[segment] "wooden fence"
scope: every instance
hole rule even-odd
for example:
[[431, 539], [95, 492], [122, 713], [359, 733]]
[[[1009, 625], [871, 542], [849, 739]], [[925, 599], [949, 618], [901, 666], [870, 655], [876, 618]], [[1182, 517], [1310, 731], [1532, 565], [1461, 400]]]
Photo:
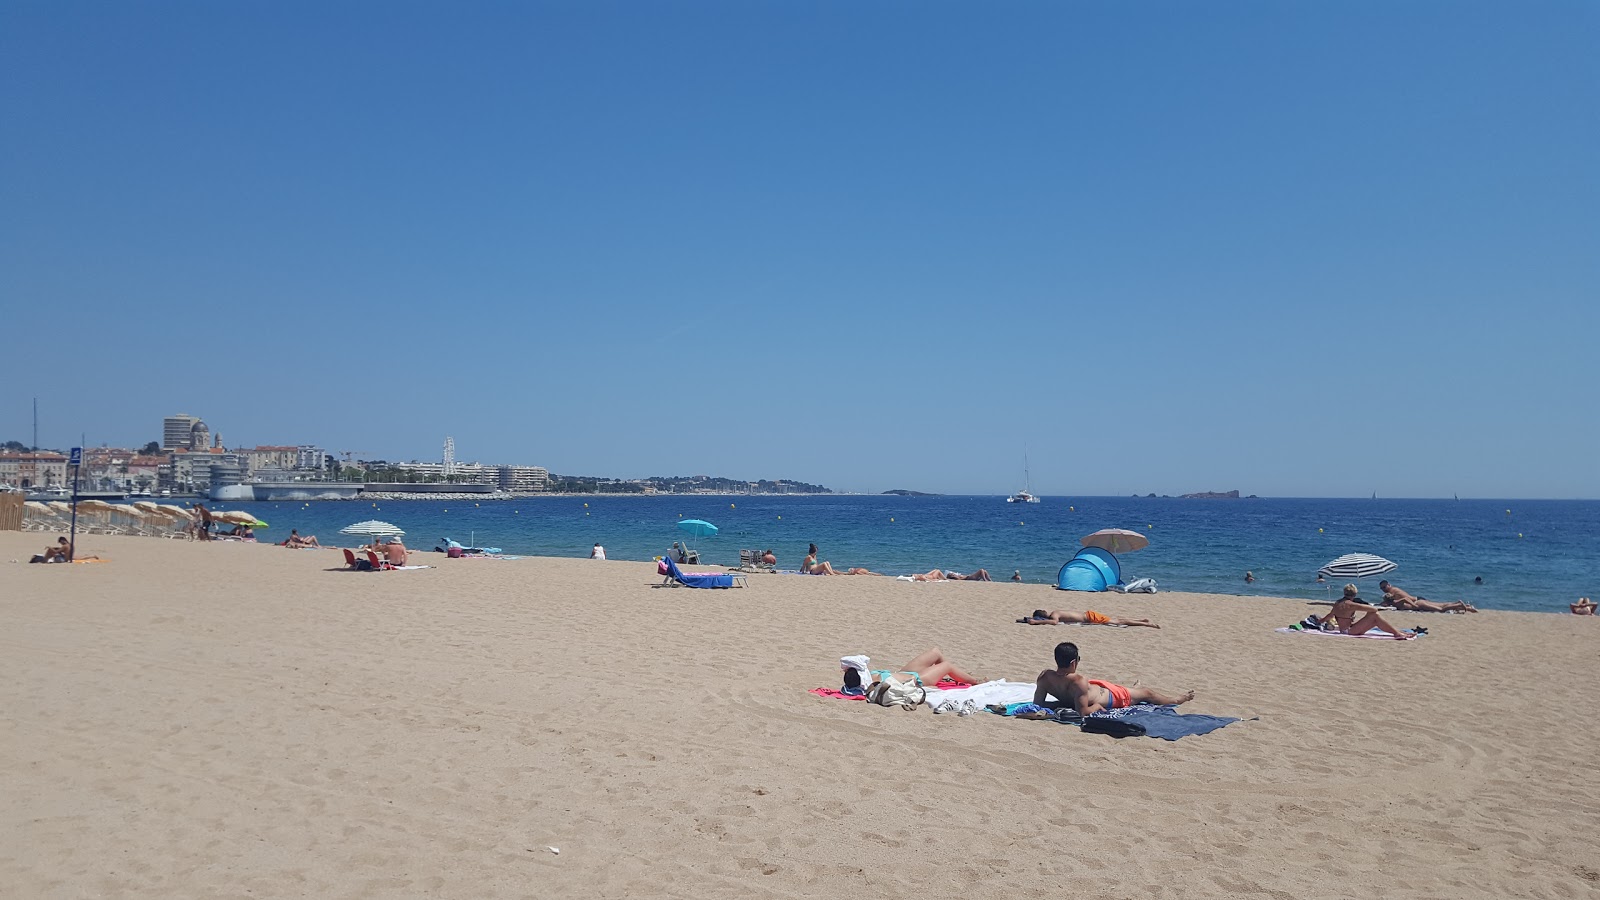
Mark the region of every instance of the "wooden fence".
[[0, 531], [21, 531], [24, 509], [25, 495], [17, 492], [0, 493]]

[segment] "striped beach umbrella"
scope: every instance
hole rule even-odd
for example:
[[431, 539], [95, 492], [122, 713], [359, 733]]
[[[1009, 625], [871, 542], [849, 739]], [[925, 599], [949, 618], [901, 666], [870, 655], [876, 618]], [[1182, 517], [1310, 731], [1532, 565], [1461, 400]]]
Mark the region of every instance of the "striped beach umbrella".
[[389, 536], [402, 536], [406, 533], [401, 529], [389, 523], [377, 520], [368, 520], [344, 527], [339, 531], [344, 534], [351, 535], [380, 537]]
[[1353, 553], [1344, 555], [1330, 562], [1318, 570], [1318, 574], [1335, 579], [1354, 579], [1385, 574], [1397, 568], [1397, 564], [1383, 557], [1367, 553]]

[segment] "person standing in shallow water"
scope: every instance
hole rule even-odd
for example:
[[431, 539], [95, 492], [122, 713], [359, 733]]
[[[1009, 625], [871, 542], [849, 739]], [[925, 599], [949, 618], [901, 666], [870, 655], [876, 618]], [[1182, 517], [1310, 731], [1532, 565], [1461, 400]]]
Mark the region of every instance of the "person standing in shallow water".
[[1244, 575], [1244, 582], [1248, 584], [1252, 583], [1256, 580], [1251, 571], [1247, 571]]

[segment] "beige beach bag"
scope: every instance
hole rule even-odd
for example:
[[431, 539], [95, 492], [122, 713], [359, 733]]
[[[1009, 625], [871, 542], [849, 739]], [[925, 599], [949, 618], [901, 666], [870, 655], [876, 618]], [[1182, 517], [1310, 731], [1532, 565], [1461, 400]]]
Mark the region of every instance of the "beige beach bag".
[[902, 681], [894, 675], [889, 675], [877, 686], [875, 694], [868, 697], [870, 701], [886, 707], [900, 706], [908, 711], [925, 702], [926, 690], [913, 680]]

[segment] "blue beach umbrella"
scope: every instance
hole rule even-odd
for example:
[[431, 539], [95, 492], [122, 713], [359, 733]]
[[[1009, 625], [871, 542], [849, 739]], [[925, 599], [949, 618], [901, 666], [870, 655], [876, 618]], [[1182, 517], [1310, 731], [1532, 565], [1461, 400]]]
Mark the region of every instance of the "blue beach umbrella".
[[[709, 522], [697, 520], [682, 520], [677, 523], [679, 529], [684, 531], [693, 537], [700, 538], [715, 536], [718, 532], [717, 527]], [[684, 559], [691, 562], [698, 562], [698, 553], [692, 553], [692, 549], [686, 546], [685, 550]]]
[[701, 520], [682, 520], [677, 523], [678, 527], [695, 537], [706, 537], [715, 536], [718, 532], [718, 528], [711, 523]]

